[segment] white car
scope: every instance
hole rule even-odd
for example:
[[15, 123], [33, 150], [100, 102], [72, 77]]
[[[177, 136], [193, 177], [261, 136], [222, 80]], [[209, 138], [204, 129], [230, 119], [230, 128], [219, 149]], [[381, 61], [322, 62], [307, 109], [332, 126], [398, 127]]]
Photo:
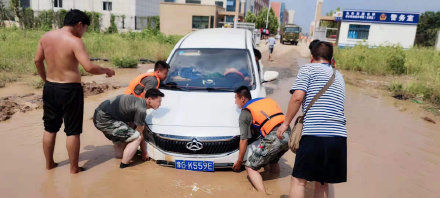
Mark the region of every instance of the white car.
[[[149, 111], [146, 119], [151, 132], [148, 138], [147, 150], [150, 157], [159, 164], [173, 166], [182, 169], [209, 171], [213, 171], [213, 168], [224, 168], [231, 167], [238, 157], [240, 134], [238, 126], [238, 120], [241, 109], [235, 104], [234, 95], [234, 90], [240, 86], [248, 86], [251, 90], [252, 98], [265, 97], [266, 93], [263, 83], [274, 80], [278, 77], [278, 72], [265, 72], [263, 77], [262, 66], [257, 65], [253, 50], [254, 46], [252, 34], [249, 30], [239, 29], [228, 29], [209, 29], [196, 31], [187, 35], [176, 44], [167, 61], [170, 65], [169, 75], [160, 88], [165, 95], [160, 108], [155, 111]], [[258, 141], [253, 141], [248, 148], [257, 146]], [[246, 157], [252, 152], [249, 148]]]

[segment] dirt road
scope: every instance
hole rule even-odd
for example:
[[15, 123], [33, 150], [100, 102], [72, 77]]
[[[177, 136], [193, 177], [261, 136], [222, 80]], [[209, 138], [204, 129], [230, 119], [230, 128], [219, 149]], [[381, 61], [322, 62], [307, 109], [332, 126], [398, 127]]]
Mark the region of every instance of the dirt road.
[[[2, 160], [0, 171], [0, 194], [4, 197], [260, 197], [247, 180], [245, 172], [218, 171], [213, 173], [191, 172], [160, 166], [152, 162], [139, 163], [135, 166], [122, 170], [118, 168], [120, 160], [114, 159], [112, 145], [93, 125], [90, 119], [96, 106], [105, 99], [123, 92], [123, 88], [108, 91], [102, 94], [87, 97], [85, 101], [84, 131], [81, 138], [80, 164], [88, 170], [76, 175], [69, 175], [68, 159], [65, 144], [65, 133], [59, 132], [54, 155], [56, 162], [60, 162], [60, 166], [50, 171], [44, 170], [44, 159], [41, 142], [43, 129], [42, 110], [38, 110], [16, 114], [9, 120], [0, 123], [0, 156]], [[440, 125], [429, 123], [419, 118], [425, 114], [415, 104], [395, 100], [379, 91], [347, 86], [346, 112], [348, 133], [348, 182], [331, 186], [332, 197], [438, 197], [440, 192]], [[280, 72], [280, 80], [267, 85], [269, 96], [276, 99], [285, 110], [290, 96], [288, 92], [294, 80], [299, 65], [308, 62], [307, 55], [300, 47], [278, 45], [275, 49], [274, 62], [263, 61], [266, 70], [275, 70]], [[288, 194], [290, 177], [295, 155], [289, 152], [280, 160], [281, 172], [279, 176], [273, 176], [263, 173], [266, 186], [271, 194], [267, 197], [279, 197]], [[83, 81], [95, 81], [99, 83], [121, 83], [126, 82], [148, 67], [143, 67], [136, 70], [118, 70], [116, 78], [94, 77], [86, 77]], [[307, 196], [311, 195], [313, 189], [310, 184], [307, 188]], [[263, 50], [263, 56], [267, 59], [267, 54]]]

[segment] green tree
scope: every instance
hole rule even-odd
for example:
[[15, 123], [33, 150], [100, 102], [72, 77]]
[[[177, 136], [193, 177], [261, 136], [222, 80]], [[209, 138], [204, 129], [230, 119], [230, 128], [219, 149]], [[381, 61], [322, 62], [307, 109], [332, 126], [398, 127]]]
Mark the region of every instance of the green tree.
[[[322, 21], [321, 23], [320, 21], [320, 26], [323, 27], [333, 28], [337, 28], [338, 23], [334, 21]], [[332, 16], [337, 12], [341, 11], [340, 7], [339, 7], [334, 10], [329, 11], [331, 12], [326, 13], [326, 16]]]
[[115, 21], [115, 15], [111, 14], [110, 22], [110, 26], [108, 28], [106, 32], [109, 33], [116, 33], [118, 32], [117, 27]]
[[[268, 28], [270, 33], [276, 34], [279, 26], [278, 20], [272, 8], [271, 7], [269, 14], [269, 19]], [[263, 8], [257, 16], [256, 23], [256, 28], [266, 28], [266, 22], [268, 9], [267, 8]]]
[[21, 28], [24, 29], [23, 16], [23, 14], [20, 0], [10, 0], [10, 7], [14, 14], [18, 19], [18, 21], [20, 25]]
[[256, 23], [257, 19], [257, 16], [253, 13], [249, 11], [247, 13], [244, 21], [248, 23]]
[[440, 12], [433, 12], [430, 11], [423, 13], [420, 17], [417, 29], [416, 38], [415, 42], [417, 45], [426, 46], [434, 46], [436, 41], [437, 33], [440, 29]]
[[34, 28], [34, 11], [30, 8], [26, 8], [23, 14], [23, 23], [25, 28], [27, 29]]
[[5, 27], [4, 19], [5, 20], [10, 20], [12, 19], [12, 15], [9, 9], [7, 8], [3, 2], [3, 1], [0, 0], [0, 26]]

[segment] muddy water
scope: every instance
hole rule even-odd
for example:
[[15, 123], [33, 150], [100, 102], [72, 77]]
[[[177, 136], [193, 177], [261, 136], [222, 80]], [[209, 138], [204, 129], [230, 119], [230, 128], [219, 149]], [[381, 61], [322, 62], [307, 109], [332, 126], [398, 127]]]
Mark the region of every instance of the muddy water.
[[[160, 166], [151, 161], [147, 162], [137, 162], [135, 166], [121, 171], [118, 167], [120, 161], [114, 158], [111, 144], [93, 125], [91, 119], [94, 108], [103, 100], [123, 92], [123, 88], [86, 98], [84, 122], [84, 131], [81, 138], [80, 164], [88, 170], [74, 176], [69, 174], [68, 160], [65, 145], [65, 136], [62, 131], [58, 136], [54, 157], [61, 166], [49, 171], [44, 170], [44, 159], [41, 142], [43, 126], [41, 109], [23, 114], [18, 113], [8, 121], [0, 123], [0, 156], [2, 160], [0, 167], [0, 197], [168, 197], [260, 197], [248, 182], [245, 172], [218, 171], [213, 173], [191, 172]], [[353, 87], [347, 87], [346, 115], [348, 122], [347, 126], [349, 135], [348, 148], [348, 182], [331, 186], [332, 197], [437, 197], [440, 193], [440, 125], [430, 123], [420, 119], [425, 113], [411, 103], [398, 102], [382, 93]], [[290, 62], [294, 59], [279, 59], [277, 64], [266, 64], [266, 69], [281, 71], [280, 81], [267, 85], [271, 97], [275, 98], [285, 110], [290, 96], [288, 91], [294, 80], [298, 67], [282, 67], [284, 62], [290, 64], [303, 64], [308, 60], [295, 56], [294, 63]], [[280, 160], [281, 172], [278, 177], [263, 173], [265, 184], [271, 194], [267, 197], [279, 197], [288, 193], [291, 170], [295, 156], [289, 152]], [[92, 77], [84, 77], [85, 81], [92, 80], [98, 82], [118, 82], [123, 83], [137, 75], [133, 70], [117, 71], [118, 78]], [[278, 49], [294, 55], [297, 47], [290, 46]], [[307, 196], [312, 195], [312, 185], [307, 186]]]

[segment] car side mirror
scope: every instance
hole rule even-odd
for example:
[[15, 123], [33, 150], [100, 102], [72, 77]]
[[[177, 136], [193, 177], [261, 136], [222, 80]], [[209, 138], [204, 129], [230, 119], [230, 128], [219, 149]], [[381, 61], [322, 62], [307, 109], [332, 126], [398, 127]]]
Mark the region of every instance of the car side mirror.
[[278, 72], [274, 71], [268, 71], [264, 72], [263, 82], [262, 83], [270, 82], [276, 80], [278, 78], [279, 74]]

